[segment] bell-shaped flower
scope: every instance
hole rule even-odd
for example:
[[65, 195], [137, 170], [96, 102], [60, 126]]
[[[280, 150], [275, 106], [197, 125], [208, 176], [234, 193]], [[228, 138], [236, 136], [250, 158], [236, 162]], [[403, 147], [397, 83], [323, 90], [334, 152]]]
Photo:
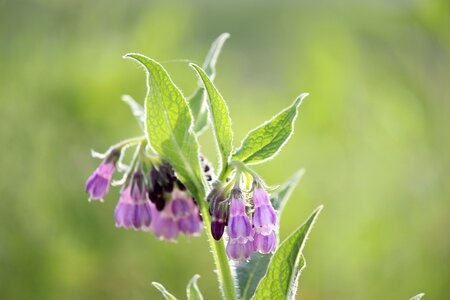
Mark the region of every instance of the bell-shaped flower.
[[103, 201], [103, 199], [106, 195], [108, 193], [110, 184], [113, 174], [115, 170], [115, 165], [120, 155], [120, 152], [114, 149], [102, 162], [88, 179], [86, 183], [85, 189], [88, 194], [89, 192], [89, 200], [96, 200]]
[[244, 201], [239, 192], [232, 192], [232, 198], [230, 206], [230, 213], [228, 223], [228, 234], [229, 238], [226, 250], [229, 257], [234, 260], [242, 260], [249, 259], [253, 250], [252, 239], [253, 241], [252, 232], [252, 225], [247, 215]]
[[137, 171], [133, 175], [129, 185], [122, 190], [120, 199], [116, 207], [114, 217], [115, 217], [116, 227], [123, 227], [123, 228], [148, 231], [152, 222], [152, 214], [149, 200], [148, 199], [143, 175], [141, 171]]
[[252, 219], [253, 223], [254, 232], [253, 239], [254, 250], [261, 253], [265, 253], [274, 252], [276, 245], [276, 238], [275, 234], [278, 227], [278, 217], [276, 212], [272, 206], [270, 202], [269, 195], [263, 188], [257, 187], [253, 193], [253, 200], [255, 208]]

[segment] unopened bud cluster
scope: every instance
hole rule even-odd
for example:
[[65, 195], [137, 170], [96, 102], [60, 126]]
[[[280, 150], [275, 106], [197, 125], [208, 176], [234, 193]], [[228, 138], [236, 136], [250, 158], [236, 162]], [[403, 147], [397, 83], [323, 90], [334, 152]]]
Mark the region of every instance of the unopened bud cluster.
[[[159, 239], [168, 240], [175, 240], [180, 233], [187, 235], [198, 235], [202, 228], [202, 219], [196, 202], [176, 176], [170, 164], [163, 162], [158, 164], [150, 163], [145, 164], [140, 161], [127, 174], [121, 192], [120, 198], [115, 209], [114, 215], [116, 227], [146, 231], [152, 231]], [[90, 200], [97, 200], [102, 201], [108, 192], [116, 166], [121, 154], [120, 150], [114, 149], [106, 155], [102, 162], [86, 182], [86, 191], [90, 196]], [[144, 169], [149, 169], [145, 173]]]

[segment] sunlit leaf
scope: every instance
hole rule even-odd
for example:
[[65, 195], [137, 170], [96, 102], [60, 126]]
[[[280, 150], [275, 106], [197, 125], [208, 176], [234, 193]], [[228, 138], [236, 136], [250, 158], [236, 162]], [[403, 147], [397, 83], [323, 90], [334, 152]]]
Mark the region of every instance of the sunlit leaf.
[[274, 254], [269, 264], [266, 275], [262, 278], [256, 289], [255, 295], [252, 299], [258, 300], [263, 299], [294, 299], [297, 289], [298, 279], [302, 270], [305, 266], [305, 262], [302, 256], [302, 251], [309, 233], [323, 206], [319, 206], [312, 214], [304, 224], [300, 227], [283, 242]]
[[197, 282], [200, 277], [197, 273], [189, 282], [187, 288], [187, 299], [190, 300], [203, 300], [203, 297], [198, 287]]
[[204, 85], [208, 95], [207, 100], [211, 122], [217, 145], [218, 146], [222, 164], [221, 165], [222, 167], [226, 167], [232, 148], [233, 135], [231, 127], [231, 117], [230, 119], [228, 108], [223, 98], [206, 73], [198, 66], [192, 63], [191, 65], [197, 73]]
[[124, 56], [138, 62], [145, 68], [147, 76], [147, 92], [145, 102], [146, 124], [146, 132], [149, 143], [153, 149], [172, 165], [179, 179], [185, 184], [192, 194], [199, 196], [204, 195], [204, 189], [203, 182], [201, 178], [201, 171], [197, 138], [192, 128], [192, 117], [187, 102], [179, 89], [174, 84], [166, 70], [156, 61], [140, 54], [135, 54], [131, 53]]
[[[194, 131], [198, 133], [202, 132], [206, 128], [208, 124], [208, 111], [206, 107], [206, 96], [205, 91], [202, 84], [199, 83], [199, 86], [192, 96], [188, 100], [189, 104], [191, 108], [194, 119]], [[212, 81], [214, 80], [216, 73], [215, 67], [218, 57], [225, 42], [230, 36], [228, 33], [223, 33], [213, 42], [205, 60], [202, 68], [211, 80]]]
[[298, 109], [302, 101], [308, 94], [304, 93], [299, 96], [293, 103], [293, 104], [275, 116], [270, 120], [249, 132], [242, 142], [240, 147], [235, 152], [232, 157], [233, 160], [239, 160], [249, 164], [255, 164], [260, 163], [272, 158], [277, 154], [292, 135], [294, 122], [298, 114]]
[[166, 300], [177, 300], [177, 298], [167, 291], [163, 285], [157, 282], [152, 282], [152, 284], [155, 288], [159, 290]]

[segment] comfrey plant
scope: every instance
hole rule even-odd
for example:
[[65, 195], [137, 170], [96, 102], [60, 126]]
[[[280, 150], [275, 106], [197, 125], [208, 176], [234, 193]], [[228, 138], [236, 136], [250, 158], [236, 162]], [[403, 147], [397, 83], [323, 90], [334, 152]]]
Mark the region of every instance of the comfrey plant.
[[[120, 197], [114, 213], [116, 227], [152, 232], [159, 240], [175, 241], [179, 235], [198, 236], [205, 227], [216, 265], [223, 299], [294, 299], [296, 292], [298, 279], [306, 264], [302, 252], [307, 237], [322, 207], [317, 208], [306, 221], [279, 245], [278, 236], [280, 212], [303, 173], [302, 169], [284, 184], [276, 188], [268, 186], [251, 167], [275, 157], [292, 134], [299, 107], [306, 94], [302, 94], [289, 106], [271, 119], [249, 132], [236, 150], [233, 146], [233, 133], [231, 127], [231, 120], [226, 103], [213, 83], [216, 61], [228, 34], [223, 34], [213, 43], [202, 68], [194, 64], [190, 65], [199, 78], [199, 86], [194, 94], [186, 99], [173, 82], [168, 73], [157, 61], [136, 53], [126, 54], [125, 58], [134, 60], [144, 68], [147, 76], [147, 93], [143, 107], [129, 96], [124, 96], [123, 100], [129, 104], [143, 131], [143, 136], [127, 139], [112, 146], [103, 154], [93, 152], [94, 156], [103, 160], [87, 181], [86, 188], [90, 200], [103, 201], [111, 184], [121, 186]], [[197, 138], [209, 125], [212, 129], [218, 150], [219, 162], [215, 173], [206, 158], [201, 154]], [[198, 274], [187, 284], [188, 299], [203, 299], [197, 284]], [[176, 299], [161, 284], [154, 282], [154, 286], [159, 289], [166, 299]], [[134, 148], [134, 154], [129, 162], [125, 162], [125, 152]], [[120, 180], [111, 180], [115, 172], [124, 173]]]

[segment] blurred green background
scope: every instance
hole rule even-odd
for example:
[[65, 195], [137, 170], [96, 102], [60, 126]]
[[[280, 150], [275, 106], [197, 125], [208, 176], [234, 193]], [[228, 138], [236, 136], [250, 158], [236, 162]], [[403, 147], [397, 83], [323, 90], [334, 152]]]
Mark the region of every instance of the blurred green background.
[[[189, 95], [194, 89], [197, 79], [185, 61], [174, 63], [173, 59], [190, 59], [201, 64], [212, 41], [222, 32], [232, 33], [219, 59], [216, 83], [229, 104], [237, 146], [246, 132], [290, 104], [297, 95], [306, 91], [311, 94], [302, 105], [294, 136], [277, 158], [256, 168], [269, 184], [281, 183], [303, 166], [307, 172], [283, 213], [281, 224], [282, 239], [301, 224], [314, 208], [321, 204], [326, 205], [305, 249], [307, 264], [299, 285], [299, 299], [408, 299], [419, 292], [426, 292], [426, 299], [447, 299], [450, 292], [450, 180], [450, 3], [446, 0], [387, 1], [178, 1], [116, 1], [0, 0], [0, 194], [0, 299], [156, 299], [160, 297], [150, 282], [157, 280], [182, 299], [186, 283], [196, 273], [202, 275], [199, 284], [206, 299], [217, 299], [219, 294], [206, 238], [180, 238], [177, 244], [158, 242], [152, 234], [115, 229], [112, 214], [119, 194], [115, 187], [104, 203], [88, 203], [83, 183], [99, 162], [90, 157], [89, 149], [104, 151], [112, 143], [139, 133], [139, 129], [120, 96], [126, 92], [142, 102], [145, 92], [144, 73], [135, 63], [120, 58], [127, 52], [140, 52], [163, 62], [179, 86]], [[204, 153], [214, 156], [209, 132], [201, 140]]]

